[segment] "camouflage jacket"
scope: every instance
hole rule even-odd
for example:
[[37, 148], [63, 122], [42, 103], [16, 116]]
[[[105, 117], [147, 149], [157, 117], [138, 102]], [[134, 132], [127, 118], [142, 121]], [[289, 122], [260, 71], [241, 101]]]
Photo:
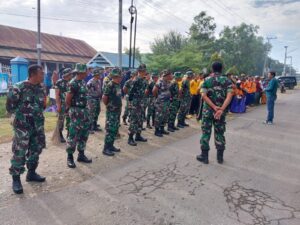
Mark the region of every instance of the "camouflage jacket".
[[124, 85], [124, 87], [126, 87], [128, 91], [128, 94], [126, 96], [128, 97], [130, 91], [132, 87], [133, 80], [130, 79], [126, 81]]
[[108, 97], [107, 111], [109, 111], [120, 112], [122, 108], [122, 95], [120, 87], [120, 85], [112, 81], [110, 81], [105, 87], [104, 91], [104, 95]]
[[191, 96], [190, 91], [190, 81], [187, 79], [186, 79], [182, 81], [182, 87], [181, 85], [182, 93], [182, 98], [186, 98]]
[[129, 101], [135, 100], [136, 101], [141, 101], [144, 97], [144, 91], [145, 93], [144, 84], [144, 79], [140, 77], [136, 77], [134, 81], [133, 79], [131, 90], [130, 88], [129, 95]]
[[[207, 77], [202, 85], [201, 89], [201, 93], [206, 93], [209, 99], [217, 106], [221, 107], [223, 104], [227, 96], [227, 93], [231, 93], [232, 91], [232, 82], [225, 76], [224, 75], [215, 73], [215, 74], [209, 77]], [[210, 109], [210, 107], [205, 101], [203, 107], [206, 109]]]
[[149, 98], [154, 98], [154, 97], [152, 92], [155, 85], [155, 82], [152, 80], [148, 85], [147, 89], [148, 89], [149, 94], [148, 95]]
[[88, 90], [87, 94], [89, 99], [100, 99], [102, 94], [102, 89], [100, 81], [92, 78], [92, 79], [89, 80], [87, 84], [87, 88]]
[[68, 89], [68, 81], [64, 79], [60, 79], [55, 83], [54, 88], [59, 90], [59, 95], [61, 102], [62, 105], [65, 105], [65, 101], [66, 93]]
[[44, 118], [43, 114], [46, 104], [46, 97], [44, 89], [41, 84], [35, 85], [32, 84], [27, 81], [23, 81], [14, 85], [14, 86], [10, 88], [7, 95], [6, 110], [10, 113], [15, 113], [17, 120], [26, 120], [27, 123], [29, 118], [35, 120], [39, 118]]
[[85, 108], [87, 104], [87, 90], [85, 81], [83, 80], [72, 79], [68, 86], [68, 92], [72, 94], [73, 94], [73, 96], [71, 102], [71, 107], [74, 107]]
[[172, 100], [178, 100], [179, 98], [179, 89], [178, 84], [176, 80], [172, 80], [170, 86], [169, 91], [170, 89], [171, 99]]
[[168, 82], [162, 79], [161, 79], [154, 85], [158, 88], [158, 92], [157, 101], [163, 102], [168, 101], [169, 101], [171, 96], [170, 89], [170, 82]]

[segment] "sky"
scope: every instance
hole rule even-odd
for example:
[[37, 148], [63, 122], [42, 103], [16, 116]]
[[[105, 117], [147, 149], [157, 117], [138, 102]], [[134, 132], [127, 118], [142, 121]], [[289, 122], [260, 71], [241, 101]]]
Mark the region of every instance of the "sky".
[[[180, 0], [132, 0], [138, 12], [136, 46], [140, 48], [141, 52], [150, 52], [150, 44], [155, 38], [160, 37], [169, 31], [174, 30], [186, 35], [193, 21], [194, 16], [202, 11], [206, 11], [208, 15], [214, 17], [217, 25], [216, 36], [226, 26], [235, 26], [244, 23], [257, 25], [260, 27], [259, 34], [265, 38], [270, 37], [276, 37], [277, 39], [270, 40], [273, 47], [270, 53], [271, 57], [283, 63], [285, 51], [284, 46], [288, 46], [288, 56], [292, 56], [293, 66], [300, 72], [300, 0]], [[117, 52], [118, 46], [118, 0], [41, 0], [41, 13], [42, 19], [41, 31], [47, 33], [80, 39], [85, 41], [98, 51], [102, 51]], [[37, 30], [36, 16], [37, 0], [0, 0], [0, 24], [26, 29], [33, 30]], [[131, 3], [131, 0], [123, 0], [123, 25], [127, 26], [128, 30], [123, 32], [123, 48], [129, 47], [129, 38], [130, 16], [128, 9]], [[291, 61], [289, 57], [287, 64]]]

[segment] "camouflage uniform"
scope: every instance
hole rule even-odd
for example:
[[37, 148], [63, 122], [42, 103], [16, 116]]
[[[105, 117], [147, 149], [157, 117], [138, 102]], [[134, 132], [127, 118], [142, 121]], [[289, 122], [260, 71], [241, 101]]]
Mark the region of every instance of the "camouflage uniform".
[[[129, 96], [130, 95], [126, 94], [125, 99], [126, 99], [126, 103], [124, 112], [123, 117], [123, 121], [126, 121], [128, 116], [129, 117], [130, 117], [129, 102]], [[125, 82], [124, 87], [126, 87], [128, 91], [128, 93], [129, 93], [132, 87], [133, 80], [131, 79], [130, 79]]]
[[152, 116], [152, 123], [154, 126], [155, 112], [155, 98], [152, 92], [153, 89], [155, 85], [155, 82], [152, 80], [149, 84], [147, 88], [148, 90], [148, 101], [149, 101], [147, 113], [147, 125], [150, 125], [150, 120]]
[[[70, 82], [64, 79], [59, 79], [56, 83], [54, 87], [54, 88], [59, 90], [59, 95], [61, 103], [61, 112], [59, 112], [58, 116], [59, 116], [58, 120], [59, 126], [59, 130], [62, 131], [64, 127], [65, 113], [66, 106], [65, 103], [65, 98], [68, 87], [68, 83]], [[68, 126], [66, 129], [68, 130]]]
[[147, 120], [146, 119], [146, 110], [149, 104], [149, 100], [148, 97], [145, 92], [148, 86], [148, 79], [147, 81], [145, 77], [144, 79], [144, 83], [143, 87], [144, 93], [142, 104], [142, 108], [143, 112], [142, 110], [143, 121]]
[[[202, 123], [202, 136], [200, 142], [202, 151], [209, 151], [210, 149], [209, 143], [211, 135], [212, 126], [214, 126], [215, 137], [215, 141], [216, 149], [224, 151], [225, 149], [225, 135], [224, 137], [226, 121], [225, 123], [226, 112], [222, 115], [220, 120], [216, 120], [214, 117], [214, 111], [205, 101], [203, 106]], [[232, 88], [231, 81], [225, 76], [220, 75], [222, 74], [215, 73], [213, 76], [206, 78], [203, 84], [201, 89], [201, 93], [206, 93], [208, 97], [216, 106], [221, 107], [226, 99], [227, 93], [232, 93]]]
[[185, 122], [185, 118], [190, 108], [191, 101], [190, 88], [190, 81], [187, 79], [186, 79], [182, 81], [182, 88], [181, 86], [182, 93], [182, 97], [180, 101], [180, 105], [178, 115], [178, 123], [180, 124], [184, 124]]
[[101, 110], [100, 106], [100, 102], [102, 93], [101, 84], [99, 80], [93, 78], [88, 81], [87, 86], [88, 91], [87, 94], [88, 103], [87, 104], [89, 112], [90, 122], [91, 129], [93, 130], [97, 128], [97, 123], [99, 114]]
[[10, 88], [7, 97], [6, 108], [9, 113], [14, 113], [15, 117], [13, 123], [14, 135], [12, 147], [13, 156], [11, 160], [10, 174], [14, 176], [22, 174], [25, 170], [24, 166], [26, 161], [26, 163], [28, 170], [37, 168], [39, 157], [45, 145], [44, 120], [43, 111], [45, 107], [45, 93], [42, 85], [33, 85], [27, 81], [23, 81]]
[[73, 154], [76, 149], [80, 152], [84, 152], [86, 147], [86, 143], [88, 139], [90, 122], [89, 113], [87, 107], [87, 90], [85, 81], [81, 80], [73, 79], [69, 84], [68, 91], [73, 95], [71, 103], [71, 106], [69, 110], [70, 122], [69, 134], [67, 142], [67, 150], [66, 148], [68, 154]]
[[122, 106], [122, 95], [120, 87], [120, 85], [115, 83], [111, 80], [106, 86], [104, 90], [104, 95], [108, 97], [108, 101], [106, 113], [106, 127], [105, 125], [106, 132], [105, 139], [104, 141], [105, 145], [113, 145], [119, 128], [120, 120], [119, 120], [121, 112]]
[[170, 90], [170, 82], [166, 81], [161, 78], [155, 85], [158, 89], [158, 95], [155, 102], [155, 128], [158, 129], [165, 126], [165, 125], [168, 121], [169, 113], [170, 99], [171, 95]]
[[168, 126], [174, 129], [176, 127], [174, 126], [178, 110], [179, 110], [180, 103], [179, 94], [179, 88], [178, 83], [175, 79], [171, 82], [170, 89], [171, 96], [170, 100], [169, 115]]

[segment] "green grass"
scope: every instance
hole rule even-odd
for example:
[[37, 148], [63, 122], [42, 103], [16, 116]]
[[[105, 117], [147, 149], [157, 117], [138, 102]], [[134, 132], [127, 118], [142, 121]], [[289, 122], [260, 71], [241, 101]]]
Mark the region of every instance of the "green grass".
[[6, 96], [1, 96], [0, 99], [0, 118], [5, 118], [6, 116], [6, 110], [5, 106], [6, 102]]

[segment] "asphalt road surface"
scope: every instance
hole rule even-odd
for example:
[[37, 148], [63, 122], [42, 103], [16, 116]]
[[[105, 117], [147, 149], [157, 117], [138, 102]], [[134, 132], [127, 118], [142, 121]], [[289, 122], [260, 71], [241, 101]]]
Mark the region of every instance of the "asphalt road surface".
[[174, 225], [178, 224], [187, 225], [237, 225], [241, 224], [252, 225], [300, 225], [300, 93], [298, 89], [283, 96], [276, 104], [276, 117], [274, 126], [267, 126], [262, 124], [266, 114], [265, 107], [259, 107], [249, 113], [238, 116], [233, 120], [228, 122], [227, 131], [227, 147], [224, 165], [219, 165], [216, 161], [216, 152], [213, 147], [210, 153], [210, 165], [203, 165], [194, 158], [199, 152], [199, 133], [183, 140], [180, 140], [119, 167], [99, 174], [93, 178], [71, 187], [67, 187], [53, 193], [41, 193], [31, 198], [23, 199], [0, 209], [0, 224], [53, 224], [87, 225], [91, 224], [116, 225], [144, 225]]

